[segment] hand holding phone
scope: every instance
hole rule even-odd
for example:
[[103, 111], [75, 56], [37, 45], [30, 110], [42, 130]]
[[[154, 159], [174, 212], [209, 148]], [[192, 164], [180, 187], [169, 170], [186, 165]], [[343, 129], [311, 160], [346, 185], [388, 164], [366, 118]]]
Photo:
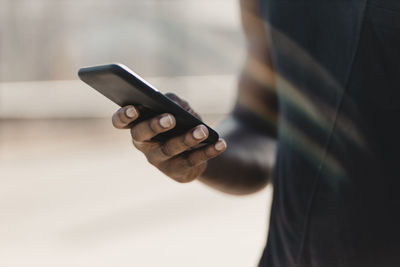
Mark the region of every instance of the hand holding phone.
[[120, 106], [134, 105], [140, 111], [141, 115], [135, 123], [165, 113], [173, 114], [177, 122], [175, 128], [170, 131], [162, 133], [154, 137], [156, 141], [164, 141], [174, 136], [179, 135], [198, 125], [203, 124], [208, 128], [209, 135], [203, 143], [215, 143], [219, 137], [216, 131], [188, 112], [178, 104], [161, 93], [153, 86], [131, 70], [125, 66], [120, 64], [105, 65], [83, 68], [79, 70], [78, 74], [82, 81], [83, 81], [108, 98], [112, 101]]
[[219, 155], [226, 150], [225, 140], [219, 139], [218, 134], [199, 119], [187, 103], [176, 96], [172, 95], [168, 98], [157, 91], [148, 83], [124, 66], [113, 64], [82, 69], [78, 72], [81, 79], [122, 107], [113, 116], [113, 125], [120, 129], [130, 129], [134, 146], [145, 154], [149, 162], [170, 177], [179, 182], [190, 182], [202, 174], [206, 168], [208, 160]]

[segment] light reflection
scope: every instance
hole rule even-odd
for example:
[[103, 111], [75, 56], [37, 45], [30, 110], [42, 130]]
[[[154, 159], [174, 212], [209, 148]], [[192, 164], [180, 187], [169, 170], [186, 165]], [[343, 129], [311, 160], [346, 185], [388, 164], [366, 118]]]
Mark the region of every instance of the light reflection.
[[[265, 26], [279, 43], [280, 47], [274, 47], [280, 55], [288, 59], [297, 68], [301, 68], [309, 79], [313, 79], [325, 85], [325, 88], [321, 87], [317, 95], [304, 88], [300, 88], [286, 78], [284, 74], [276, 72], [273, 67], [267, 65], [257, 58], [251, 57], [247, 59], [249, 75], [267, 90], [276, 90], [280, 101], [296, 111], [297, 115], [306, 119], [307, 124], [311, 125], [327, 137], [327, 142], [334, 140], [337, 144], [344, 146], [349, 143], [355, 146], [361, 151], [369, 154], [369, 149], [359, 125], [335, 104], [349, 108], [354, 118], [358, 114], [357, 107], [351, 99], [347, 97], [345, 88], [315, 59], [301, 47], [277, 29], [267, 23], [263, 22]], [[313, 164], [319, 167], [322, 162], [329, 175], [338, 181], [345, 181], [346, 171], [340, 160], [326, 149], [326, 142], [319, 142], [313, 139], [304, 127], [300, 127], [281, 114], [278, 121], [281, 134], [280, 138], [289, 139], [293, 146]], [[250, 106], [252, 111], [261, 116], [271, 125], [276, 126], [276, 113], [261, 103]], [[260, 19], [247, 11], [244, 16], [255, 23]], [[337, 97], [336, 102], [328, 96]]]

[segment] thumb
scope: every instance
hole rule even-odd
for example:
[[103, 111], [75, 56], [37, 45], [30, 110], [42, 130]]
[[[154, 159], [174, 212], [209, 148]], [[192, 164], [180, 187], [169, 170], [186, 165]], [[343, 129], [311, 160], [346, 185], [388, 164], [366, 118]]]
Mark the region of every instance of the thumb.
[[188, 112], [192, 115], [200, 120], [202, 120], [199, 114], [198, 114], [190, 107], [189, 103], [178, 96], [172, 93], [166, 93], [165, 96], [166, 96], [173, 101], [179, 105]]

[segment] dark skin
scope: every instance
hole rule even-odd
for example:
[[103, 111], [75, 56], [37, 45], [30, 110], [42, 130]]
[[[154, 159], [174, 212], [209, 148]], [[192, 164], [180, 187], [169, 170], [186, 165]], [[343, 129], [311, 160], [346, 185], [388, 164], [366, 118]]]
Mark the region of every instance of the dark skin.
[[[131, 125], [140, 115], [137, 109], [133, 106], [121, 107], [112, 117], [114, 127], [121, 129], [130, 129], [134, 146], [144, 154], [149, 162], [169, 177], [180, 183], [186, 183], [197, 180], [213, 188], [226, 193], [237, 195], [251, 194], [264, 188], [270, 180], [274, 160], [276, 141], [273, 137], [247, 126], [232, 113], [220, 124], [217, 130], [222, 137], [217, 143], [193, 150], [198, 145], [207, 138], [208, 134], [207, 128], [203, 125], [198, 126], [181, 136], [177, 136], [163, 143], [155, 142], [150, 140], [156, 135], [173, 129], [176, 124], [175, 118], [170, 114], [162, 114], [152, 119]], [[239, 82], [239, 92], [236, 107], [246, 107], [259, 106], [264, 108], [256, 110], [261, 117], [269, 117], [275, 124], [277, 117], [276, 93], [273, 89], [275, 79], [269, 52], [265, 28], [260, 18], [257, 0], [240, 0], [243, 27], [247, 41], [247, 58]], [[176, 96], [171, 94], [168, 96], [194, 115], [199, 117], [190, 107], [188, 103]]]

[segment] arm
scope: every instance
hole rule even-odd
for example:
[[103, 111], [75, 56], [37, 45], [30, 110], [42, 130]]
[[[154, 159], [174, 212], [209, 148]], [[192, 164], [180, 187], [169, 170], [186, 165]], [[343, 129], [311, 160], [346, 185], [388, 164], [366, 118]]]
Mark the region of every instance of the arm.
[[232, 194], [247, 194], [255, 192], [263, 188], [269, 181], [274, 163], [276, 142], [276, 129], [278, 109], [276, 92], [274, 87], [275, 79], [268, 47], [268, 42], [264, 26], [260, 18], [256, 0], [241, 0], [242, 22], [247, 41], [247, 55], [246, 62], [239, 81], [238, 91], [238, 98], [234, 110], [231, 115], [222, 122], [218, 130], [229, 145], [227, 150], [219, 156], [209, 161], [206, 170], [198, 180], [220, 191]]
[[[113, 125], [120, 129], [130, 129], [134, 146], [144, 154], [149, 162], [169, 177], [180, 183], [187, 183], [196, 179], [220, 191], [233, 194], [247, 194], [260, 190], [268, 183], [273, 165], [275, 152], [275, 140], [277, 109], [277, 99], [274, 87], [274, 77], [268, 50], [268, 44], [263, 24], [259, 18], [257, 0], [241, 0], [243, 26], [248, 42], [248, 54], [245, 66], [240, 79], [238, 99], [234, 111], [219, 127], [220, 132], [229, 143], [229, 150], [223, 138], [216, 143], [199, 148], [196, 147], [208, 136], [207, 128], [203, 125], [198, 126], [183, 135], [174, 137], [162, 143], [153, 141], [153, 137], [174, 128], [176, 124], [175, 118], [170, 114], [162, 114], [154, 118], [137, 123], [133, 122], [140, 117], [139, 110], [132, 106], [127, 106], [120, 109], [113, 115]], [[175, 96], [169, 95], [173, 100], [179, 103], [187, 110], [196, 116], [187, 103]]]

